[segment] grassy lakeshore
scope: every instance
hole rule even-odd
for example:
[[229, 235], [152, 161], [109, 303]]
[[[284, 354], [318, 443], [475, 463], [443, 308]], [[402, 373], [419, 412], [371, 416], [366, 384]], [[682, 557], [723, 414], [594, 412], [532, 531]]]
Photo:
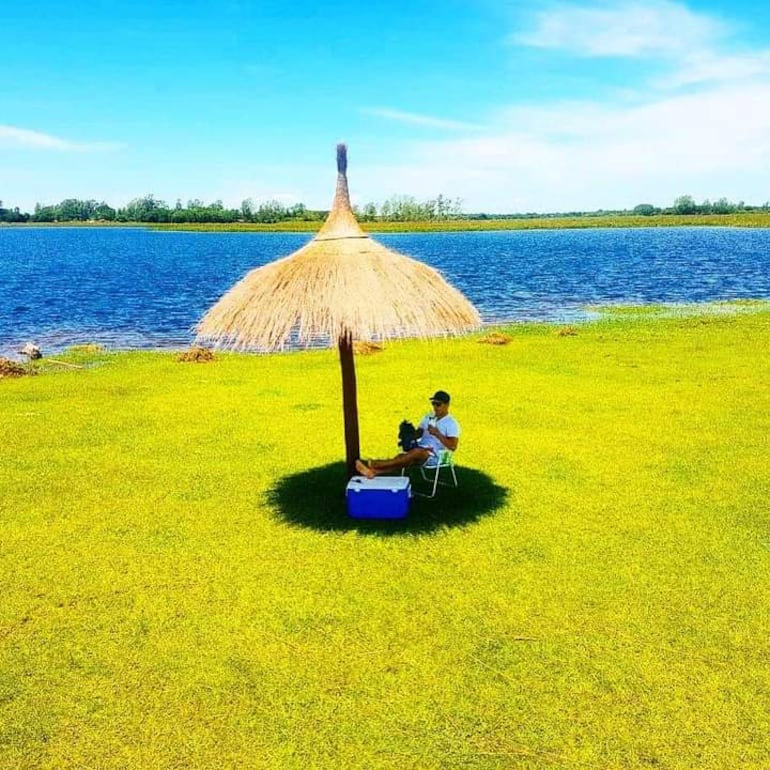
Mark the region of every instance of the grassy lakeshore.
[[[770, 227], [770, 212], [752, 212], [724, 215], [686, 215], [626, 216], [542, 217], [502, 220], [443, 220], [412, 222], [361, 222], [362, 229], [374, 233], [403, 232], [443, 232], [566, 229], [670, 227], [691, 226], [712, 226], [758, 228]], [[172, 224], [152, 225], [153, 229], [169, 230], [255, 232], [315, 232], [320, 228], [321, 222], [282, 222], [274, 224]]]
[[508, 346], [479, 345], [478, 338], [389, 344], [382, 353], [357, 358], [362, 441], [367, 456], [393, 454], [398, 421], [426, 412], [430, 392], [446, 387], [463, 430], [458, 456], [460, 488], [417, 503], [407, 524], [357, 524], [344, 517], [340, 375], [335, 352], [313, 351], [270, 356], [220, 355], [211, 364], [180, 363], [169, 353], [74, 351], [62, 358], [82, 370], [44, 362], [39, 376], [0, 380], [0, 586], [0, 767], [5, 768], [525, 768], [664, 768], [673, 770], [766, 768], [770, 742], [770, 639], [766, 631], [770, 602], [770, 306], [766, 302], [681, 309], [616, 307], [595, 321], [567, 330], [544, 324], [514, 326]]
[[[571, 217], [539, 217], [503, 220], [473, 220], [467, 219], [412, 222], [361, 222], [364, 231], [375, 233], [400, 232], [448, 232], [549, 229], [626, 228], [697, 226], [757, 228], [770, 228], [770, 212], [761, 211], [730, 214], [698, 215], [660, 215], [648, 216], [626, 215], [611, 215]], [[287, 221], [270, 224], [246, 223], [200, 223], [171, 224], [96, 222], [33, 223], [5, 226], [14, 227], [146, 227], [159, 230], [215, 232], [315, 232], [321, 227], [322, 221]]]

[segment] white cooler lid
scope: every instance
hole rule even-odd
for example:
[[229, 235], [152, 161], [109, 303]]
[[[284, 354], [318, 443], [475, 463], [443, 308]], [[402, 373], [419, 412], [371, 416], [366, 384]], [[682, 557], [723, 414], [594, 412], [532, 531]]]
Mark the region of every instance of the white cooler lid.
[[410, 485], [410, 479], [406, 476], [379, 476], [369, 479], [363, 476], [353, 476], [347, 484], [347, 490], [357, 492], [379, 490], [396, 492], [408, 489]]

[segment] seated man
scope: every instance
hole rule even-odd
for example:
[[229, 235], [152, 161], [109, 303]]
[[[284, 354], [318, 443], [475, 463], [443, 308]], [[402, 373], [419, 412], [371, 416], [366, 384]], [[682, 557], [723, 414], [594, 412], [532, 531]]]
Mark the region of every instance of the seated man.
[[444, 391], [439, 390], [430, 398], [434, 413], [425, 415], [417, 428], [418, 446], [391, 459], [379, 460], [372, 460], [367, 464], [360, 459], [356, 461], [356, 469], [360, 474], [369, 478], [413, 465], [430, 465], [438, 462], [441, 452], [445, 450], [456, 451], [460, 432], [459, 424], [449, 413], [450, 395]]

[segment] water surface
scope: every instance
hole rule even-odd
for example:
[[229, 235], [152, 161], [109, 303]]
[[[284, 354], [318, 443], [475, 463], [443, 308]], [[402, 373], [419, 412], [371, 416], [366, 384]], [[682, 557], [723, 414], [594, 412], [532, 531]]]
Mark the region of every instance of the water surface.
[[[114, 348], [180, 348], [193, 340], [191, 328], [213, 302], [250, 269], [292, 252], [311, 239], [309, 234], [164, 232], [132, 228], [0, 228], [0, 351], [6, 354], [31, 339], [50, 351], [81, 342], [99, 342]], [[627, 229], [516, 231], [376, 235], [383, 244], [435, 266], [475, 304], [487, 322], [538, 320], [575, 320], [586, 317], [586, 304], [684, 303], [743, 298], [770, 298], [770, 230], [719, 228]]]

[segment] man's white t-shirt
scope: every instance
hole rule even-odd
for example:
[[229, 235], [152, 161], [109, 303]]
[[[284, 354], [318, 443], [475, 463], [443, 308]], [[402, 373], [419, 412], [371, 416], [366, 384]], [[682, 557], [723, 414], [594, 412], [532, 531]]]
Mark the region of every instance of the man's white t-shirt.
[[448, 414], [441, 418], [437, 419], [434, 413], [429, 413], [424, 416], [417, 427], [424, 431], [418, 442], [420, 446], [430, 449], [438, 457], [442, 451], [447, 450], [447, 447], [442, 444], [438, 438], [430, 434], [427, 429], [429, 425], [435, 425], [444, 436], [452, 438], [458, 438], [460, 434], [460, 429], [459, 425], [453, 416]]

